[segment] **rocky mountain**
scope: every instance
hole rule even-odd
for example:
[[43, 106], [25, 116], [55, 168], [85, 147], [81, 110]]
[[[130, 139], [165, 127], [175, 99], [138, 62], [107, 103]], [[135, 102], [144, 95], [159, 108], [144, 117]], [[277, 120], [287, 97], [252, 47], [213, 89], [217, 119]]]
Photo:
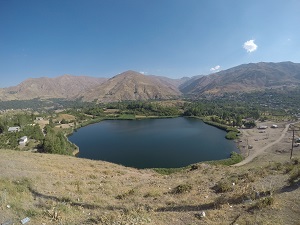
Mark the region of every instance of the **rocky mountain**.
[[180, 89], [184, 94], [189, 95], [214, 94], [221, 94], [227, 92], [246, 92], [270, 89], [292, 88], [300, 85], [300, 63], [284, 62], [274, 63], [259, 62], [261, 63], [255, 63], [245, 64], [210, 75], [201, 77]]
[[24, 81], [16, 86], [5, 88], [0, 89], [0, 98], [2, 101], [9, 100], [25, 100], [37, 98], [45, 98], [43, 99], [52, 98], [65, 98], [69, 99], [73, 98], [79, 94], [88, 90], [102, 83], [107, 79], [103, 78], [97, 78], [85, 76], [80, 76], [65, 75], [54, 78], [49, 78], [45, 77], [39, 78], [31, 78]]
[[147, 76], [137, 72], [133, 71], [127, 71], [111, 78], [105, 82], [93, 89], [78, 96], [79, 97], [86, 101], [93, 101], [95, 100], [99, 102], [111, 102], [115, 101], [134, 100], [162, 99], [169, 99], [179, 97], [181, 93], [174, 84], [166, 81], [162, 82], [159, 78], [151, 76]]
[[54, 78], [40, 78], [28, 79], [16, 86], [7, 88], [0, 89], [0, 100], [4, 101], [9, 100], [24, 100], [36, 98], [50, 98], [81, 99], [85, 101], [110, 102], [114, 101], [135, 100], [164, 99], [178, 98], [182, 95], [193, 97], [198, 97], [205, 94], [214, 95], [220, 95], [224, 93], [260, 91], [267, 89], [279, 89], [283, 90], [300, 86], [300, 63], [285, 62], [273, 63], [260, 62], [240, 65], [223, 71], [205, 76], [184, 77], [180, 79], [173, 79], [161, 76], [146, 75], [133, 71], [127, 71], [109, 79], [103, 78], [96, 78], [84, 76], [77, 76], [65, 75]]

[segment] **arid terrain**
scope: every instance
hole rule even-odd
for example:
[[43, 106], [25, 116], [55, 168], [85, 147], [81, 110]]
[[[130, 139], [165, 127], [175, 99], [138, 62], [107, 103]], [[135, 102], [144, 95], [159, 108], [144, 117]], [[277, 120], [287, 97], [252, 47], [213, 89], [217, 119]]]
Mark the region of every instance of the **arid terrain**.
[[[299, 160], [290, 161], [290, 154], [292, 133], [289, 129], [281, 140], [280, 138], [286, 124], [282, 123], [278, 124], [278, 128], [270, 128], [273, 122], [268, 122], [258, 125], [267, 125], [268, 129], [260, 130], [256, 128], [242, 130], [240, 148], [247, 143], [254, 147], [248, 151], [250, 157], [258, 151], [257, 157], [245, 165], [237, 166], [227, 166], [204, 163], [197, 164], [170, 175], [162, 175], [150, 169], [144, 170], [139, 170], [101, 161], [96, 161], [66, 156], [7, 150], [0, 150], [0, 224], [21, 224], [20, 220], [26, 217], [30, 218], [29, 224], [168, 224], [277, 224], [300, 224], [300, 195], [299, 180], [293, 183], [289, 182], [292, 170], [299, 168]], [[294, 159], [300, 158], [300, 147], [294, 147]], [[270, 146], [264, 151], [259, 151], [266, 146]], [[248, 154], [245, 146], [244, 154]], [[300, 137], [298, 132], [295, 137]]]
[[110, 78], [98, 78], [94, 77], [65, 75], [52, 78], [45, 77], [28, 79], [15, 86], [3, 88], [0, 88], [0, 100], [4, 101], [13, 100], [48, 99], [57, 99], [82, 100], [91, 102], [95, 101], [100, 102], [109, 102], [135, 100], [158, 100], [177, 99], [186, 96], [197, 98], [203, 95], [222, 95], [226, 93], [243, 93], [266, 90], [284, 90], [293, 89], [300, 86], [300, 63], [286, 62], [273, 63], [261, 62], [255, 63], [244, 64], [225, 70], [210, 74], [206, 76], [198, 75], [191, 77], [184, 77], [176, 79], [161, 76], [145, 75], [135, 71], [130, 70], [116, 75]]

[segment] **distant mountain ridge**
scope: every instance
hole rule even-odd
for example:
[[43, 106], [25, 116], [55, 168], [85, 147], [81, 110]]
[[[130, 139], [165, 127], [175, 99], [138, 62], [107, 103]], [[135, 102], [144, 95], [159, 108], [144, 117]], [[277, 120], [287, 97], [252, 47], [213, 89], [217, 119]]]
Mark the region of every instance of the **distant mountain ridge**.
[[149, 75], [144, 75], [135, 71], [127, 71], [110, 78], [99, 78], [84, 76], [79, 76], [65, 75], [54, 78], [49, 78], [45, 77], [39, 78], [31, 78], [24, 81], [17, 86], [0, 89], [0, 101], [15, 100], [26, 100], [36, 98], [48, 99], [51, 98], [61, 98], [73, 100], [77, 99], [81, 99], [85, 101], [108, 102], [131, 100], [170, 99], [178, 98], [185, 96], [197, 98], [203, 95], [221, 95], [224, 93], [245, 92], [260, 91], [268, 89], [284, 89], [300, 87], [300, 63], [287, 62], [273, 63], [261, 62], [240, 65], [223, 71], [205, 76], [200, 75], [192, 77], [184, 77], [180, 79], [174, 79], [161, 76]]
[[182, 92], [187, 95], [195, 95], [212, 94], [216, 95], [217, 94], [239, 92], [244, 92], [259, 91], [267, 89], [292, 88], [300, 85], [300, 63], [284, 62], [274, 63], [259, 62], [261, 63], [255, 63], [245, 64], [235, 67], [207, 76], [203, 76], [181, 89]]
[[92, 87], [99, 85], [104, 82], [107, 78], [97, 78], [85, 76], [80, 76], [64, 75], [54, 78], [43, 77], [41, 78], [31, 78], [24, 81], [16, 86], [0, 89], [0, 98], [2, 101], [11, 100], [27, 100], [35, 98], [42, 98], [46, 99], [53, 98], [63, 98], [70, 99], [75, 97], [80, 93], [88, 90]]

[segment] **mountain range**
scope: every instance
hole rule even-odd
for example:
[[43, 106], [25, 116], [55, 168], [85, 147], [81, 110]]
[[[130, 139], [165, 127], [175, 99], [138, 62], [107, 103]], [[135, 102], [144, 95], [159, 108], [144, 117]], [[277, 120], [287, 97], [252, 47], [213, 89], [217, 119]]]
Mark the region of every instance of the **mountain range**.
[[300, 87], [300, 63], [287, 62], [273, 63], [261, 62], [240, 65], [235, 67], [205, 76], [201, 75], [190, 77], [185, 77], [178, 79], [173, 79], [161, 76], [150, 75], [146, 75], [133, 71], [127, 71], [110, 78], [99, 78], [84, 76], [79, 76], [65, 75], [54, 78], [49, 78], [45, 77], [28, 79], [16, 86], [4, 88], [0, 89], [0, 101], [15, 100], [26, 100], [36, 98], [46, 99], [53, 98], [63, 98], [72, 100], [81, 99], [85, 101], [109, 102], [129, 100], [170, 99], [179, 98], [184, 96], [195, 97], [199, 97], [205, 95], [221, 95], [225, 93], [231, 93], [238, 92], [240, 93], [258, 91], [269, 89], [283, 89]]

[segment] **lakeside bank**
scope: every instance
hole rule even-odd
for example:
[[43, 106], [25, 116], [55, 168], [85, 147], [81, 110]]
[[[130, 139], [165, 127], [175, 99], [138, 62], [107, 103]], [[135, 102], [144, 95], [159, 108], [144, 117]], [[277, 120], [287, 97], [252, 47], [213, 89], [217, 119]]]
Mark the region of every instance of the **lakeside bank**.
[[[170, 167], [178, 167], [209, 160], [227, 159], [233, 151], [239, 152], [234, 142], [224, 139], [224, 131], [203, 122], [196, 118], [178, 117], [173, 120], [147, 120], [139, 121], [138, 119], [134, 121], [104, 121], [95, 125], [83, 128], [73, 135], [69, 140], [79, 146], [82, 151], [79, 157], [102, 160], [106, 160], [120, 164], [141, 168]], [[143, 165], [137, 166], [129, 164], [123, 164], [123, 158], [129, 158], [125, 161], [136, 161], [139, 156], [140, 160]], [[146, 164], [142, 163], [146, 159]], [[169, 163], [159, 163], [164, 161]], [[152, 162], [158, 161], [155, 163], [149, 163]], [[165, 160], [160, 159], [161, 157]]]

